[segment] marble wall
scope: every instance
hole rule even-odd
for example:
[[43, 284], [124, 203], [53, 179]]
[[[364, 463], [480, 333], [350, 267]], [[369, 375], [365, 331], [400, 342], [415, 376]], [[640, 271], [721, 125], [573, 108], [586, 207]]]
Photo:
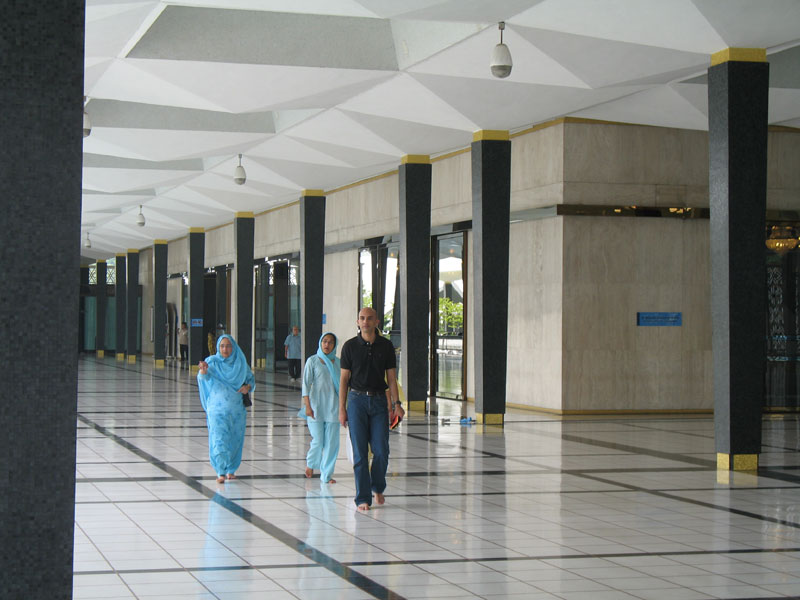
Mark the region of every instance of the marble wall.
[[768, 136], [767, 195], [767, 209], [800, 211], [800, 167], [800, 131], [771, 131]]
[[565, 123], [558, 121], [512, 138], [511, 169], [511, 211], [554, 205], [562, 202], [564, 175], [564, 137]]
[[564, 317], [562, 310], [563, 272], [562, 265], [563, 231], [564, 217], [556, 217], [512, 224], [510, 228], [508, 362], [507, 371], [507, 402], [517, 405], [553, 409], [562, 409], [562, 321]]
[[357, 334], [356, 324], [358, 301], [358, 249], [352, 249], [347, 251], [325, 254], [325, 266], [323, 304], [323, 312], [326, 316], [326, 324], [322, 326], [324, 331], [333, 331], [339, 339], [339, 351], [344, 341]]
[[152, 246], [139, 251], [139, 283], [142, 287], [142, 305], [141, 325], [142, 329], [141, 338], [141, 355], [152, 355], [154, 342], [151, 339], [151, 309], [154, 305], [154, 250]]
[[[563, 276], [562, 409], [567, 410], [643, 410], [708, 409], [712, 408], [709, 238], [707, 221], [658, 218], [611, 218], [578, 216], [564, 218], [563, 247]], [[681, 312], [683, 321], [681, 327], [640, 327], [636, 325], [636, 312]]]
[[[399, 231], [399, 185], [397, 172], [386, 176], [328, 194], [326, 204], [326, 246], [332, 246], [342, 243], [394, 234]], [[299, 232], [297, 246], [299, 250]]]
[[233, 222], [225, 225], [206, 230], [205, 241], [205, 257], [204, 261], [207, 268], [211, 268], [216, 266], [235, 262], [236, 257], [234, 241], [234, 229]]

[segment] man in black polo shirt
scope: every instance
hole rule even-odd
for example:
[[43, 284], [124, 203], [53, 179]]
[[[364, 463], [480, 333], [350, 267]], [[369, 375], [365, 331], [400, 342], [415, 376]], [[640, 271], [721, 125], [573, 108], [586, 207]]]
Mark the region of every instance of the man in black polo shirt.
[[[352, 446], [356, 492], [355, 503], [359, 511], [366, 511], [370, 509], [373, 493], [377, 504], [383, 505], [389, 452], [389, 424], [395, 413], [401, 417], [405, 414], [399, 399], [396, 376], [396, 357], [392, 342], [377, 333], [378, 320], [376, 312], [371, 308], [365, 307], [359, 313], [357, 323], [360, 329], [359, 335], [346, 341], [341, 352], [341, 374], [339, 392], [339, 417], [341, 425], [349, 428]], [[370, 469], [368, 451], [371, 446], [373, 456], [372, 465]]]

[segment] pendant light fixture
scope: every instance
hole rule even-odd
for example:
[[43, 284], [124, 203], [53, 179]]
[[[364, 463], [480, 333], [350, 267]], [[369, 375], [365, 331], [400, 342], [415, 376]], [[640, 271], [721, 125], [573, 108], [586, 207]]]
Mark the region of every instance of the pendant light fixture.
[[509, 76], [511, 72], [513, 64], [510, 52], [507, 46], [503, 42], [503, 32], [505, 28], [505, 22], [502, 21], [497, 24], [500, 31], [500, 43], [495, 46], [492, 52], [490, 67], [492, 75], [498, 78], [505, 78]]
[[146, 220], [142, 212], [142, 205], [140, 205], [139, 209], [140, 207], [139, 213], [136, 219], [136, 224], [141, 227], [144, 227], [146, 223]]
[[239, 159], [239, 163], [235, 170], [234, 175], [234, 182], [238, 185], [243, 185], [246, 180], [246, 173], [241, 163], [242, 154], [237, 155]]
[[86, 248], [91, 248], [92, 246], [88, 230], [85, 235], [85, 239], [83, 245]]
[[88, 102], [88, 97], [84, 96], [83, 126], [83, 136], [84, 138], [88, 137], [91, 133], [92, 129], [91, 121], [86, 111], [85, 107]]

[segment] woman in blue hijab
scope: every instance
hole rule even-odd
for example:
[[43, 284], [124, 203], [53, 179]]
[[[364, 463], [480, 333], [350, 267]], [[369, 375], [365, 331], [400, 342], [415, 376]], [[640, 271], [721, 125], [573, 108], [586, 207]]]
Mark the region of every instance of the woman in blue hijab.
[[306, 477], [312, 477], [314, 469], [319, 469], [322, 483], [336, 483], [332, 476], [339, 450], [339, 388], [340, 364], [335, 352], [338, 341], [334, 333], [326, 332], [320, 337], [317, 354], [309, 358], [306, 362], [303, 374], [302, 387], [303, 404], [298, 415], [305, 418], [312, 438], [307, 457]]
[[252, 392], [255, 388], [254, 376], [242, 351], [230, 335], [222, 335], [217, 341], [217, 353], [199, 362], [198, 381], [201, 403], [207, 415], [207, 423], [209, 434], [209, 451], [211, 464], [218, 476], [217, 482], [222, 483], [235, 478], [235, 473], [241, 462], [246, 425], [246, 409], [243, 403], [243, 394]]

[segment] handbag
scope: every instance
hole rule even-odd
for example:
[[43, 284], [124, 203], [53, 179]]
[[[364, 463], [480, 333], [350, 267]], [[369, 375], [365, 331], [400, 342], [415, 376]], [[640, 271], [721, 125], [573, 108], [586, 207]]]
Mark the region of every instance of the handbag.
[[243, 393], [242, 396], [243, 405], [245, 408], [249, 407], [253, 404], [252, 403], [249, 392], [245, 393]]

